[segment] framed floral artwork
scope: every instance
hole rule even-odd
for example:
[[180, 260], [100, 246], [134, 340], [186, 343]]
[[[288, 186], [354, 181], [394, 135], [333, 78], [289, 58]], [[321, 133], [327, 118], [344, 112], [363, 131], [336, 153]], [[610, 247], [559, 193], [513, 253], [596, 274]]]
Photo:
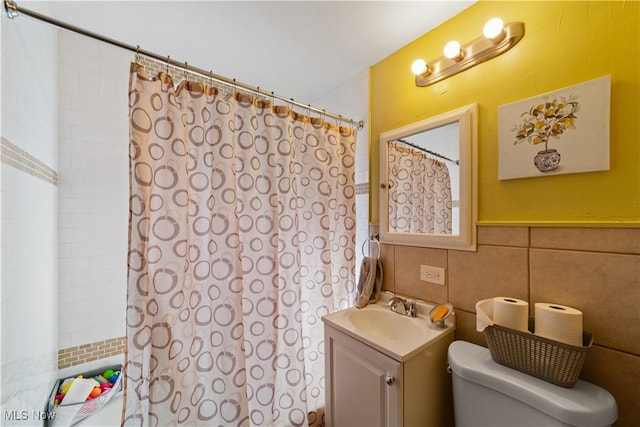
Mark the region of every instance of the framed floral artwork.
[[609, 170], [610, 96], [611, 77], [607, 75], [599, 78], [499, 107], [499, 180], [521, 178]]

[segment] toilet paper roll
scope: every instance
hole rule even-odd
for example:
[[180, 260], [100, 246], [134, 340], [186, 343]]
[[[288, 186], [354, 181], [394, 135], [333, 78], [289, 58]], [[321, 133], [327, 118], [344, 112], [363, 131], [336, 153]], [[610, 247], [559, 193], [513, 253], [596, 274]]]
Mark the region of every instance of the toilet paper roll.
[[[489, 299], [481, 300], [476, 303], [476, 330], [481, 333], [486, 327], [494, 324], [498, 324], [510, 328], [528, 332], [528, 303], [519, 299], [507, 297], [495, 297]], [[495, 313], [499, 310], [499, 314]]]
[[493, 319], [493, 298], [481, 300], [476, 303], [476, 330], [481, 333], [486, 327], [494, 324]]
[[495, 297], [493, 300], [493, 319], [494, 323], [505, 327], [525, 332], [528, 332], [528, 317], [529, 307], [527, 302], [519, 299], [508, 297]]
[[574, 308], [552, 303], [535, 303], [535, 335], [557, 341], [576, 346], [583, 346], [583, 319], [582, 312]]

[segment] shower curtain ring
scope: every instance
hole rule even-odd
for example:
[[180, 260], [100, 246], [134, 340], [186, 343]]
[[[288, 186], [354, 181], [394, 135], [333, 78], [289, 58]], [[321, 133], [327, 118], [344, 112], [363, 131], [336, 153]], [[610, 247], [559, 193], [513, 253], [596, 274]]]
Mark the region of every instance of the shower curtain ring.
[[183, 77], [186, 81], [187, 77], [188, 65], [187, 61], [185, 61], [184, 70], [184, 77]]
[[138, 44], [136, 49], [134, 61], [137, 65], [139, 62], [140, 58], [139, 49], [140, 51], [140, 47]]
[[166, 74], [169, 74], [169, 67], [170, 59], [170, 55], [167, 56], [166, 67]]

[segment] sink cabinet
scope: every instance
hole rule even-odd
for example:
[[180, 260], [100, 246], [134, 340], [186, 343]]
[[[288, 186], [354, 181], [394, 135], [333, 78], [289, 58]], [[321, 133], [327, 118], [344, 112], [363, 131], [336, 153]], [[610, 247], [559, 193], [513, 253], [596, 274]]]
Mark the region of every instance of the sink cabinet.
[[420, 427], [453, 425], [451, 381], [450, 375], [446, 372], [447, 362], [447, 348], [453, 340], [453, 329], [443, 334], [422, 351], [405, 360], [397, 360], [357, 339], [325, 323], [325, 376], [326, 404], [325, 423], [327, 427], [382, 426], [413, 426]]

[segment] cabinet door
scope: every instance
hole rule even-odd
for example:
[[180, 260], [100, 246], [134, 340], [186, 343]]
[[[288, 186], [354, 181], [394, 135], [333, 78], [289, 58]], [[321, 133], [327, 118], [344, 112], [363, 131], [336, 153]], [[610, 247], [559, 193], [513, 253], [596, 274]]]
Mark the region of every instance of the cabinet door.
[[377, 426], [402, 426], [402, 364], [370, 347], [325, 324], [325, 358], [326, 406], [325, 422], [328, 427]]

